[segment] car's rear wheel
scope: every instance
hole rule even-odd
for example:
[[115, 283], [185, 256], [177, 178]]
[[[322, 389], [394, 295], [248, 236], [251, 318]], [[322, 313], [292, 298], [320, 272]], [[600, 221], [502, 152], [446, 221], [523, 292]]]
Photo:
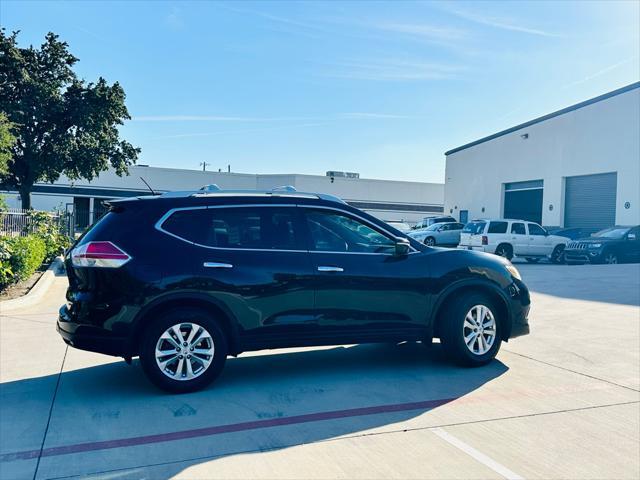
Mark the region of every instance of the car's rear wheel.
[[564, 262], [564, 250], [565, 246], [563, 245], [559, 245], [554, 248], [554, 249], [550, 257], [551, 262], [555, 264], [560, 264]]
[[510, 260], [513, 258], [513, 251], [512, 247], [508, 244], [500, 244], [496, 249], [495, 254], [501, 256]]
[[497, 355], [501, 342], [501, 320], [498, 316], [498, 311], [494, 304], [488, 296], [478, 293], [472, 293], [449, 307], [445, 312], [442, 322], [441, 340], [446, 353], [455, 362], [464, 366], [477, 367], [488, 363]]
[[207, 312], [193, 308], [170, 310], [155, 321], [146, 330], [142, 341], [140, 358], [143, 369], [150, 380], [159, 388], [176, 393], [191, 392], [202, 388], [212, 382], [220, 373], [225, 364], [227, 352], [227, 342], [223, 332], [217, 323]]
[[432, 237], [428, 237], [424, 240], [424, 244], [428, 246], [435, 246], [436, 242], [434, 238]]

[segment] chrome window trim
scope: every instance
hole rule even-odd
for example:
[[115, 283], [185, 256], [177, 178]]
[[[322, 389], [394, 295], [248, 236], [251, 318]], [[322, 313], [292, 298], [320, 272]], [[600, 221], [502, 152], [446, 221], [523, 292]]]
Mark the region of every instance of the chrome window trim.
[[[161, 232], [191, 245], [214, 250], [231, 251], [279, 252], [290, 253], [328, 253], [358, 255], [381, 255], [390, 256], [394, 255], [393, 253], [371, 252], [347, 252], [308, 250], [290, 249], [276, 249], [242, 248], [216, 247], [201, 244], [187, 240], [162, 228], [163, 223], [174, 213], [178, 211], [215, 209], [220, 208], [249, 208], [260, 207], [264, 208], [273, 207], [291, 207], [313, 209], [322, 209], [336, 211], [346, 215], [355, 217], [374, 230], [382, 231], [392, 238], [396, 237], [393, 233], [381, 227], [372, 224], [366, 219], [354, 213], [338, 208], [320, 205], [278, 204], [239, 204], [235, 205], [218, 205], [202, 206], [180, 207], [173, 208], [164, 213], [154, 225], [155, 229]], [[420, 252], [410, 245], [411, 250], [408, 255]]]

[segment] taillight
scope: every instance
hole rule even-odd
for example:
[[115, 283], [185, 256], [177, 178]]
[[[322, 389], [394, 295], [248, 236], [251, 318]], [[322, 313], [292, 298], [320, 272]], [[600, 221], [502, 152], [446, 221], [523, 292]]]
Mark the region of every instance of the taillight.
[[72, 265], [75, 267], [89, 267], [116, 268], [120, 267], [129, 261], [132, 258], [126, 253], [111, 242], [107, 241], [92, 241], [74, 248], [71, 252]]
[[488, 237], [483, 235], [482, 238], [482, 245], [488, 245]]

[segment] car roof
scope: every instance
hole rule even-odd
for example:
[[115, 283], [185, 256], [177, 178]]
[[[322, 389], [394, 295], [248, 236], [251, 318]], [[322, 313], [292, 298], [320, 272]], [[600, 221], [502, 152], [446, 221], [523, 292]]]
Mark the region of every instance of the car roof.
[[170, 191], [159, 194], [131, 197], [108, 200], [104, 203], [111, 205], [139, 200], [147, 201], [151, 200], [188, 199], [217, 199], [230, 198], [241, 199], [245, 198], [254, 201], [259, 201], [259, 199], [265, 199], [278, 197], [292, 199], [320, 200], [334, 203], [347, 204], [340, 198], [331, 194], [317, 193], [299, 192], [293, 187], [289, 186], [279, 187], [269, 190], [227, 190], [217, 187], [217, 185], [207, 185], [198, 190], [176, 191]]

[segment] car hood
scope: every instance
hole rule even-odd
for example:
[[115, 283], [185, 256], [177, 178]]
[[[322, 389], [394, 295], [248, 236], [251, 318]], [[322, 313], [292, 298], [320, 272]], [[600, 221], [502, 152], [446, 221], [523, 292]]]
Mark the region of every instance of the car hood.
[[619, 241], [618, 239], [614, 239], [605, 237], [584, 237], [574, 241], [576, 242], [588, 244], [599, 243], [608, 243], [612, 242]]
[[567, 243], [571, 241], [571, 239], [567, 237], [555, 235], [548, 235], [548, 238], [554, 242], [561, 243]]

